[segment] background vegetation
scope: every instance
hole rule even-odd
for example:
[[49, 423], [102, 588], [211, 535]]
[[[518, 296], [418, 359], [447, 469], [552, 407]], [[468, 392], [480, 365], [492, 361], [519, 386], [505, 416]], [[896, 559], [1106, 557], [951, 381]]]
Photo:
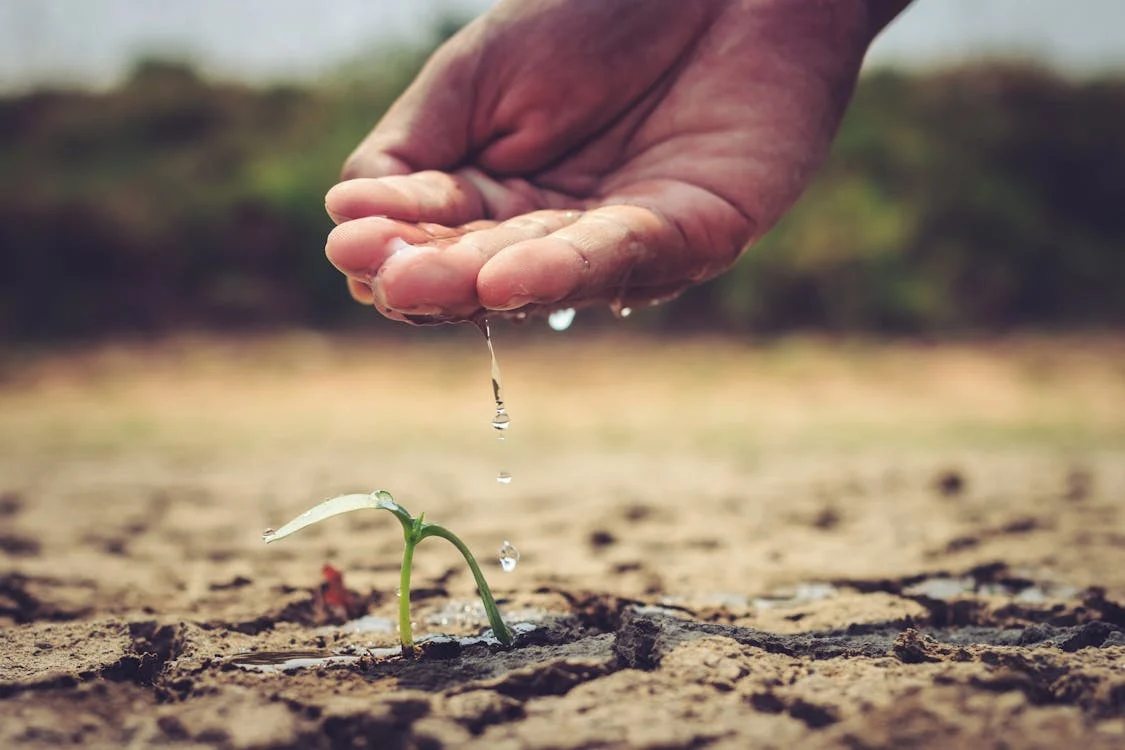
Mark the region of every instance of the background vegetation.
[[[376, 314], [351, 302], [321, 251], [331, 225], [323, 212], [323, 192], [333, 183], [342, 160], [409, 80], [426, 54], [421, 50], [396, 54], [362, 79], [309, 88], [284, 86], [262, 89], [204, 80], [184, 64], [142, 61], [128, 81], [105, 93], [43, 91], [0, 101], [0, 341], [48, 342], [114, 335], [158, 334], [183, 329], [335, 328], [375, 325]], [[984, 66], [924, 75], [883, 72], [864, 78], [824, 173], [791, 214], [729, 273], [637, 321], [656, 330], [703, 328], [736, 332], [818, 329], [836, 332], [933, 333], [1122, 325], [1125, 310], [1125, 79], [1072, 82], [1025, 67]]]

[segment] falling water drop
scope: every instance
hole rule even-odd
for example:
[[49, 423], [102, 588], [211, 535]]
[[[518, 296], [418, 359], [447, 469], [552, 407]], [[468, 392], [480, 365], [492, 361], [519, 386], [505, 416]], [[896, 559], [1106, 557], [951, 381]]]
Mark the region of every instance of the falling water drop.
[[631, 307], [625, 306], [621, 298], [616, 298], [609, 303], [610, 309], [614, 316], [620, 319], [626, 318], [630, 316], [632, 312]]
[[576, 314], [573, 308], [554, 310], [548, 317], [548, 324], [553, 330], [561, 332], [567, 330], [571, 325]]
[[[500, 369], [496, 357], [489, 324], [487, 318], [481, 318], [476, 323], [485, 337], [491, 360], [491, 383], [494, 397], [495, 411], [491, 424], [496, 432], [499, 441], [505, 441], [505, 432], [509, 429], [511, 421], [510, 417], [506, 410], [502, 395], [502, 382]], [[511, 483], [512, 475], [508, 472], [501, 469], [496, 478], [497, 483], [506, 485]]]
[[499, 561], [504, 572], [511, 572], [515, 569], [520, 557], [519, 550], [506, 539], [499, 550]]
[[483, 318], [478, 322], [478, 326], [484, 335], [490, 356], [491, 364], [491, 382], [496, 410], [492, 422], [492, 427], [500, 433], [499, 438], [503, 440], [503, 431], [508, 429], [510, 425], [510, 417], [506, 410], [502, 394], [502, 379], [492, 340], [490, 327], [487, 319]]

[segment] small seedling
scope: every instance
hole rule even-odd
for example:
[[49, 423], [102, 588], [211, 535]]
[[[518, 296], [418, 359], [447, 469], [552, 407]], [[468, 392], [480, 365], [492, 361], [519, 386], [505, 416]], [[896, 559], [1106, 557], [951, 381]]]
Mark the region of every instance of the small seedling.
[[348, 494], [329, 499], [310, 509], [276, 530], [271, 529], [263, 533], [263, 541], [268, 543], [281, 540], [302, 529], [336, 515], [367, 508], [387, 510], [392, 513], [401, 524], [405, 542], [400, 576], [399, 605], [399, 626], [400, 640], [404, 656], [414, 652], [410, 609], [410, 590], [413, 554], [415, 546], [424, 539], [432, 536], [446, 539], [461, 552], [472, 572], [493, 633], [501, 644], [508, 646], [513, 642], [512, 632], [503, 621], [487, 582], [469, 548], [454, 534], [442, 526], [424, 521], [424, 513], [415, 518], [404, 508], [395, 502], [388, 492], [380, 490], [367, 494]]

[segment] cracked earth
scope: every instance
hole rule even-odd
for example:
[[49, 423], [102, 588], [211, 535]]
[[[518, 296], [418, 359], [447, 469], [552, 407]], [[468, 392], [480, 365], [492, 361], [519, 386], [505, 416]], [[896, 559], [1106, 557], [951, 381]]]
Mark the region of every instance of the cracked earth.
[[[178, 352], [98, 354], [36, 364], [9, 380], [1, 400], [9, 419], [0, 437], [0, 747], [87, 747], [360, 748], [1122, 747], [1125, 739], [1125, 451], [1119, 447], [1125, 404], [1121, 371], [1081, 370], [1056, 387], [1003, 375], [1006, 359], [962, 352], [956, 366], [998, 386], [982, 394], [952, 385], [948, 351], [920, 368], [877, 360], [882, 386], [864, 390], [872, 364], [833, 360], [809, 373], [721, 349], [714, 372], [657, 372], [623, 382], [606, 364], [616, 348], [555, 358], [534, 346], [512, 350], [506, 375], [514, 430], [498, 445], [488, 430], [487, 374], [475, 351], [401, 351], [394, 368], [336, 348], [255, 349], [252, 368], [235, 349], [204, 360]], [[415, 554], [415, 635], [441, 635], [408, 659], [393, 649], [400, 531], [386, 514], [352, 513], [265, 548], [258, 535], [331, 494], [379, 488], [459, 533], [483, 560], [504, 614], [522, 633], [510, 650], [478, 637], [486, 626], [469, 573], [448, 546], [426, 541]], [[345, 612], [324, 606], [322, 566], [341, 570], [354, 604]], [[503, 574], [493, 552], [508, 538], [523, 552], [515, 572]], [[421, 374], [400, 397], [384, 397], [405, 369]], [[951, 424], [948, 432], [920, 434], [898, 424]], [[457, 374], [478, 365], [482, 382], [460, 385]], [[585, 372], [583, 383], [550, 380], [553, 372]], [[509, 487], [492, 481], [500, 463], [516, 477]], [[885, 425], [856, 415], [893, 412]], [[850, 367], [856, 381], [835, 396]], [[944, 404], [932, 413], [923, 393]]]

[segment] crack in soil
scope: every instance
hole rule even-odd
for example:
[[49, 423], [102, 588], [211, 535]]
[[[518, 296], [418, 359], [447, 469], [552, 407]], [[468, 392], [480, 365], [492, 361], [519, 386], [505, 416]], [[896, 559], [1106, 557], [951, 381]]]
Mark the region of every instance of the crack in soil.
[[179, 627], [168, 624], [162, 625], [153, 620], [129, 623], [129, 632], [131, 639], [130, 653], [100, 670], [99, 675], [110, 681], [119, 682], [131, 682], [137, 685], [146, 687], [153, 686], [164, 670], [169, 661], [177, 656], [181, 648]]
[[[357, 665], [334, 667], [305, 675], [261, 676], [239, 673], [224, 661], [204, 657], [191, 643], [193, 627], [202, 635], [213, 625], [174, 624], [148, 620], [128, 623], [124, 654], [98, 667], [30, 682], [0, 684], [0, 698], [13, 699], [25, 692], [72, 694], [94, 681], [142, 686], [155, 705], [192, 706], [236, 685], [258, 686], [253, 700], [283, 704], [294, 728], [287, 743], [265, 743], [262, 747], [449, 747], [451, 727], [475, 738], [528, 719], [533, 702], [564, 699], [578, 689], [596, 690], [599, 683], [627, 670], [659, 675], [666, 671], [668, 656], [690, 644], [713, 639], [731, 643], [748, 665], [761, 660], [758, 652], [811, 665], [839, 659], [877, 664], [896, 663], [938, 669], [976, 666], [976, 672], [938, 671], [932, 682], [996, 695], [1018, 693], [1035, 706], [1076, 706], [1093, 721], [1125, 717], [1125, 679], [1099, 667], [1075, 668], [1074, 655], [1125, 645], [1121, 606], [1096, 591], [1086, 592], [1082, 612], [1070, 611], [1070, 625], [1053, 624], [1042, 619], [1055, 605], [1004, 612], [982, 608], [974, 624], [936, 626], [931, 623], [876, 622], [823, 631], [782, 634], [747, 627], [692, 619], [687, 612], [642, 605], [632, 600], [587, 592], [563, 593], [572, 613], [548, 618], [542, 627], [521, 636], [513, 650], [482, 643], [461, 647], [446, 643], [423, 649], [419, 659], [362, 659]], [[742, 703], [757, 714], [792, 719], [814, 732], [845, 723], [850, 711], [840, 697], [797, 694], [783, 684], [756, 683], [745, 667], [719, 664], [699, 685], [710, 692], [742, 695]], [[154, 731], [166, 740], [230, 744], [230, 739], [190, 725], [174, 714], [153, 718]], [[343, 691], [362, 693], [363, 684], [375, 690], [361, 706], [334, 710], [333, 694]], [[911, 578], [895, 582], [848, 582], [854, 588], [901, 591]], [[323, 692], [286, 692], [310, 679], [323, 682]], [[712, 732], [682, 746], [702, 746], [724, 735]]]

